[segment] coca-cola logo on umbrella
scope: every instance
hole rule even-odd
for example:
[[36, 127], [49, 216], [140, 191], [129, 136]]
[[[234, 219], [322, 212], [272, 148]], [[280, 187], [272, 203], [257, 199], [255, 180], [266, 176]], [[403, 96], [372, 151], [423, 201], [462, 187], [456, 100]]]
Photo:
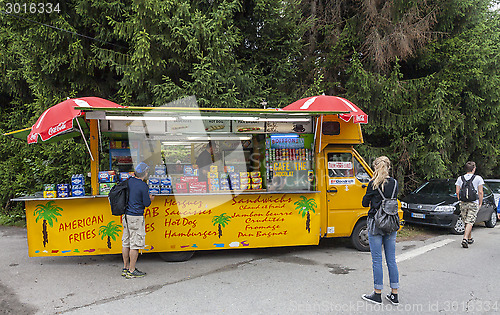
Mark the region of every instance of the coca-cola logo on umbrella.
[[84, 115], [83, 111], [79, 109], [75, 109], [75, 107], [100, 107], [117, 108], [122, 106], [104, 99], [96, 97], [85, 97], [77, 99], [69, 99], [55, 105], [46, 110], [38, 119], [36, 123], [32, 127], [27, 139], [28, 143], [36, 143], [39, 135], [43, 142], [66, 131], [73, 129], [73, 120]]

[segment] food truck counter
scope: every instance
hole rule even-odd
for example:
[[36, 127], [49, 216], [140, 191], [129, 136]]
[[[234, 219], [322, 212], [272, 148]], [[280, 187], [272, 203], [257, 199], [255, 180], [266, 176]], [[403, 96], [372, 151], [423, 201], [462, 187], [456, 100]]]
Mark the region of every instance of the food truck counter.
[[[244, 195], [267, 194], [278, 194], [282, 193], [291, 194], [309, 194], [320, 193], [320, 191], [307, 191], [299, 190], [297, 191], [288, 191], [284, 192], [272, 191], [224, 191], [205, 193], [187, 193], [165, 194], [151, 194], [154, 196], [195, 196], [218, 195]], [[48, 198], [29, 196], [15, 198], [10, 201], [26, 201], [61, 200], [84, 199], [103, 198], [107, 198], [107, 195], [96, 195], [94, 196], [82, 196], [76, 197], [54, 198]]]

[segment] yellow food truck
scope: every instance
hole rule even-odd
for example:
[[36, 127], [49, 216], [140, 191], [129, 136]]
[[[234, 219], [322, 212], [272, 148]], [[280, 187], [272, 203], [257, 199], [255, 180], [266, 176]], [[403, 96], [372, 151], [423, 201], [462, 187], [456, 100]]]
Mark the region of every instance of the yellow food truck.
[[[352, 146], [363, 142], [360, 124], [351, 119], [345, 119], [348, 111], [322, 111], [302, 110], [154, 107], [125, 107], [121, 108], [87, 107], [75, 107], [85, 113], [82, 120], [89, 125], [89, 151], [91, 155], [91, 194], [58, 198], [57, 194], [45, 194], [47, 198], [23, 197], [14, 200], [25, 202], [29, 252], [31, 257], [115, 254], [121, 253], [121, 217], [112, 215], [106, 193], [116, 181], [127, 177], [137, 163], [146, 162], [151, 170], [148, 182], [150, 192], [156, 195], [150, 207], [145, 209], [146, 231], [146, 246], [143, 252], [157, 252], [166, 261], [180, 261], [189, 259], [197, 250], [237, 249], [307, 245], [317, 245], [322, 238], [350, 237], [355, 249], [369, 251], [366, 224], [367, 209], [362, 206], [361, 201], [372, 174], [370, 167]], [[201, 177], [201, 167], [196, 164], [197, 157], [207, 146], [212, 148], [212, 164], [204, 166], [208, 171], [205, 178]], [[98, 170], [100, 148], [109, 156], [109, 169]], [[102, 149], [103, 139], [109, 142], [109, 148]]]

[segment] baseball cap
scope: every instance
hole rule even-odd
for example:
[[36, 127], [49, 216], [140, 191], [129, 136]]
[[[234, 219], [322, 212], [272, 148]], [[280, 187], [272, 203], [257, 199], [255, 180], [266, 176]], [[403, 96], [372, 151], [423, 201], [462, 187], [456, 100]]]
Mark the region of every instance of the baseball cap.
[[142, 162], [138, 164], [135, 168], [135, 172], [139, 174], [145, 173], [149, 168], [149, 167], [146, 163]]

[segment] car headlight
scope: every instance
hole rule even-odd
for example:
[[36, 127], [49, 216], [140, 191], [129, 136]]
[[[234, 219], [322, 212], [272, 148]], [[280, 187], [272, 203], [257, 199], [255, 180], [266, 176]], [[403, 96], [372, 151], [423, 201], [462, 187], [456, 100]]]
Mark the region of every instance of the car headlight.
[[437, 206], [434, 210], [434, 211], [445, 212], [453, 212], [455, 209], [455, 207], [450, 205], [445, 205], [447, 206]]
[[401, 201], [401, 207], [404, 208], [408, 208], [408, 203]]

